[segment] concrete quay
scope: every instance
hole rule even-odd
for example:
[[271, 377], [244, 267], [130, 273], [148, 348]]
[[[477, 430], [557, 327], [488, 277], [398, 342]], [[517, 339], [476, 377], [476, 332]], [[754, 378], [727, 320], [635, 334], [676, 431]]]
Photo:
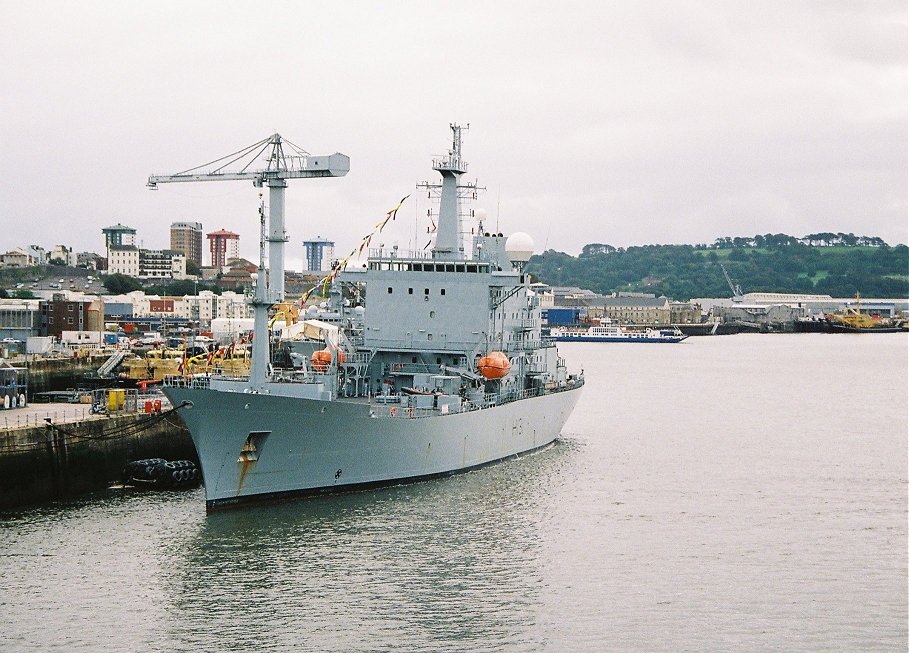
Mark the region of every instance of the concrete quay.
[[166, 409], [159, 413], [123, 413], [106, 416], [90, 415], [90, 404], [31, 404], [24, 407], [0, 412], [0, 509], [5, 511], [52, 500], [71, 498], [87, 492], [105, 489], [119, 479], [123, 467], [131, 460], [156, 457], [172, 460], [185, 459], [197, 461], [194, 447], [177, 410]]

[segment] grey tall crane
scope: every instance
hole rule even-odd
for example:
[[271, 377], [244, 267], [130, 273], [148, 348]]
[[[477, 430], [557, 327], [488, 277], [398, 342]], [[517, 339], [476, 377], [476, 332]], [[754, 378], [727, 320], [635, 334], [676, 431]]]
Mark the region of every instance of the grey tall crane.
[[340, 177], [346, 175], [350, 167], [349, 157], [341, 153], [319, 156], [310, 154], [276, 134], [243, 149], [210, 162], [172, 175], [149, 175], [147, 186], [154, 191], [160, 183], [217, 181], [252, 180], [255, 187], [267, 186], [269, 190], [269, 227], [267, 240], [269, 244], [269, 300], [276, 302], [284, 299], [284, 249], [287, 238], [284, 222], [285, 192], [288, 179], [327, 177]]

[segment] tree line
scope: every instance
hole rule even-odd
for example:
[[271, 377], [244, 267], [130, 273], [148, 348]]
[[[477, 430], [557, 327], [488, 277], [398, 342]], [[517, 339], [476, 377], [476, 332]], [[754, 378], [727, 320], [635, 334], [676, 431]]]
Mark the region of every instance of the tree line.
[[552, 249], [531, 258], [525, 269], [542, 281], [554, 286], [578, 286], [604, 294], [622, 291], [647, 292], [682, 300], [698, 297], [728, 297], [733, 293], [724, 276], [721, 263], [744, 292], [765, 292], [827, 294], [836, 297], [847, 297], [859, 292], [863, 295], [884, 298], [909, 297], [909, 249], [904, 245], [891, 247], [879, 238], [849, 234], [819, 233], [796, 238], [782, 234], [718, 238], [712, 245], [648, 245], [623, 248], [600, 243], [586, 244], [578, 258]]

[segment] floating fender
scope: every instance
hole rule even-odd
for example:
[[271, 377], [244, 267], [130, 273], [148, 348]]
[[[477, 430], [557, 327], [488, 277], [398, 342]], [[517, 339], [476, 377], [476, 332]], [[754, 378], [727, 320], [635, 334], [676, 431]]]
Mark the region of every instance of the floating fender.
[[130, 482], [156, 488], [164, 489], [193, 486], [202, 478], [194, 462], [187, 460], [169, 461], [159, 458], [153, 458], [134, 461], [127, 464], [122, 473], [121, 477], [124, 484]]

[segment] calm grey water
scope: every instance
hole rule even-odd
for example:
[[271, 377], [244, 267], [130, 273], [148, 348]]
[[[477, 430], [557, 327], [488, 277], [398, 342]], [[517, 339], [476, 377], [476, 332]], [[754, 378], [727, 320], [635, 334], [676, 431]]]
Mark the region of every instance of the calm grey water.
[[674, 346], [575, 343], [561, 347], [564, 356], [584, 364], [589, 384], [558, 445], [535, 455], [460, 476], [409, 486], [206, 516], [202, 492], [108, 494], [7, 516], [0, 524], [0, 651], [532, 651], [907, 650], [907, 335], [802, 335], [699, 337]]

